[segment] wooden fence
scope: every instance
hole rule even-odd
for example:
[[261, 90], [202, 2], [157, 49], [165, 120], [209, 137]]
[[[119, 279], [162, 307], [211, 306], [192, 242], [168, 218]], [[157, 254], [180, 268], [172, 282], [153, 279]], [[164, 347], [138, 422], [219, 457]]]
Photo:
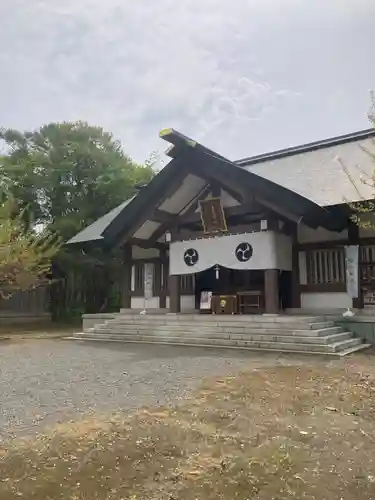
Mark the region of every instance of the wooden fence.
[[50, 314], [53, 319], [60, 320], [78, 318], [84, 313], [111, 312], [119, 310], [121, 298], [121, 281], [119, 276], [114, 280], [109, 279], [104, 268], [100, 268], [91, 273], [73, 272], [58, 280], [50, 286], [38, 288], [30, 291], [20, 292], [8, 299], [0, 299], [0, 318], [11, 315], [31, 316], [35, 317]]
[[48, 312], [48, 301], [49, 293], [48, 288], [44, 287], [24, 292], [20, 292], [14, 295], [10, 298], [6, 300], [4, 299], [0, 299], [0, 316], [6, 312], [9, 313], [29, 315], [39, 315]]

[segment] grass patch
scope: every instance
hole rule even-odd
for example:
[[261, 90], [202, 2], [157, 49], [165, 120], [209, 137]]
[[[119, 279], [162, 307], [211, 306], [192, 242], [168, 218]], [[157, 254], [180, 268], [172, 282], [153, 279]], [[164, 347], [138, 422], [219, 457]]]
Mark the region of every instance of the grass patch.
[[375, 433], [375, 372], [370, 362], [361, 367], [348, 363], [331, 367], [320, 364], [315, 367], [280, 367], [244, 373], [237, 376], [206, 381], [198, 393], [177, 408], [144, 409], [127, 418], [117, 415], [56, 426], [44, 435], [32, 440], [17, 441], [0, 449], [0, 500], [12, 500], [23, 498], [30, 500], [177, 500], [320, 499], [366, 500], [375, 498], [375, 467], [374, 463]]

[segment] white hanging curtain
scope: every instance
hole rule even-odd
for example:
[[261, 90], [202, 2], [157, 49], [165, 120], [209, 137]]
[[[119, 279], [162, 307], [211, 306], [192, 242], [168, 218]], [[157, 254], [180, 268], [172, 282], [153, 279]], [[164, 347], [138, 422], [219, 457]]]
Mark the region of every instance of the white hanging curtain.
[[170, 243], [170, 274], [177, 275], [197, 273], [217, 265], [232, 269], [243, 270], [279, 269], [291, 270], [292, 262], [292, 245], [290, 237], [277, 233], [265, 231], [261, 232], [222, 236]]

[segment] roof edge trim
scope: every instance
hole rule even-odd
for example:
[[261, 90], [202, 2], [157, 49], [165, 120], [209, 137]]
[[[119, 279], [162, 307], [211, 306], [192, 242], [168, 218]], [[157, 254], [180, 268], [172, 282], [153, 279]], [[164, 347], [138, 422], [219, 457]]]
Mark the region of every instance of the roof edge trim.
[[375, 128], [371, 128], [356, 132], [342, 135], [331, 138], [313, 142], [301, 145], [274, 151], [269, 153], [265, 153], [238, 160], [234, 162], [240, 167], [244, 167], [259, 163], [304, 153], [336, 146], [350, 142], [353, 142], [366, 139], [371, 137], [375, 137]]

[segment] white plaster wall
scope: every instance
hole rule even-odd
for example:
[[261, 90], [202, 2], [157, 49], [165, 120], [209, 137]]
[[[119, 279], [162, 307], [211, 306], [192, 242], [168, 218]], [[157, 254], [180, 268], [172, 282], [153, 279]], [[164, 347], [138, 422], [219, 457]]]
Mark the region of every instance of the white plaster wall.
[[[143, 297], [132, 297], [131, 300], [131, 308], [134, 309], [143, 309], [145, 306], [145, 301]], [[158, 309], [159, 307], [159, 297], [152, 297], [146, 301], [146, 305], [147, 309]]]
[[182, 296], [181, 297], [181, 311], [190, 311], [195, 309], [195, 296], [193, 295], [184, 295]]
[[287, 236], [280, 233], [275, 233], [275, 244], [277, 265], [277, 269], [285, 270], [289, 271], [292, 270], [292, 242], [291, 238]]
[[311, 243], [329, 241], [342, 240], [347, 238], [347, 230], [340, 232], [332, 232], [327, 230], [323, 228], [318, 228], [315, 230], [308, 227], [301, 223], [298, 226], [298, 239], [299, 243]]
[[[195, 309], [195, 295], [181, 295], [181, 310], [182, 312], [186, 311], [190, 311]], [[144, 309], [144, 299], [141, 297], [131, 297], [131, 309]], [[159, 297], [154, 296], [147, 301], [147, 309], [159, 309]], [[169, 296], [166, 299], [166, 306], [169, 310]]]
[[159, 250], [153, 248], [147, 249], [136, 246], [133, 246], [132, 255], [133, 259], [143, 259], [159, 257], [160, 253], [159, 254]]
[[299, 270], [300, 284], [304, 285], [307, 284], [307, 276], [306, 257], [306, 252], [299, 252]]
[[[191, 311], [195, 309], [195, 296], [193, 295], [182, 295], [181, 298], [181, 312], [187, 311]], [[166, 306], [168, 310], [169, 308], [169, 297], [167, 297], [166, 300]]]
[[339, 292], [335, 293], [301, 293], [301, 309], [326, 309], [343, 308], [347, 308], [352, 307], [352, 300], [349, 295], [345, 292]]

